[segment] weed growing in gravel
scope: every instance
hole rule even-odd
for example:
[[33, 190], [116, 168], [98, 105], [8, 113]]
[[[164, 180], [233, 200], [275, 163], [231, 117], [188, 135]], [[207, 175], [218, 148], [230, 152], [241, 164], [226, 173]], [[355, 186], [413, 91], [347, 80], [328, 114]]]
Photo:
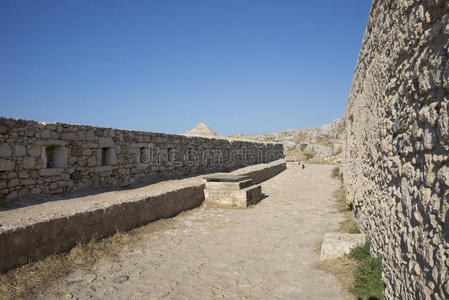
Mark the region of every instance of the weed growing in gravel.
[[314, 156], [314, 154], [312, 153], [304, 153], [304, 155], [306, 158], [306, 160], [309, 160], [313, 158]]
[[338, 178], [340, 173], [340, 171], [339, 167], [336, 167], [332, 169], [331, 177], [332, 176], [334, 178]]
[[339, 211], [341, 212], [346, 211], [351, 211], [353, 206], [347, 203], [346, 195], [343, 189], [341, 188], [339, 188], [334, 194], [335, 197], [337, 201]]
[[356, 260], [357, 264], [353, 273], [354, 277], [353, 285], [349, 292], [353, 293], [359, 299], [367, 299], [371, 300], [378, 299], [383, 299], [383, 293], [385, 286], [381, 276], [382, 274], [382, 262], [380, 257], [375, 257], [370, 254], [370, 243], [368, 240], [366, 243], [351, 250], [350, 256]]
[[358, 261], [361, 261], [365, 259], [371, 255], [370, 252], [371, 243], [368, 241], [363, 244], [350, 250], [350, 256]]
[[334, 179], [335, 178], [339, 179], [342, 186], [343, 186], [343, 173], [340, 172], [340, 168], [338, 167], [336, 167], [332, 169], [332, 171], [331, 175]]
[[354, 224], [353, 226], [348, 229], [348, 233], [351, 234], [357, 234], [361, 233], [361, 232], [358, 226], [356, 225], [358, 224]]

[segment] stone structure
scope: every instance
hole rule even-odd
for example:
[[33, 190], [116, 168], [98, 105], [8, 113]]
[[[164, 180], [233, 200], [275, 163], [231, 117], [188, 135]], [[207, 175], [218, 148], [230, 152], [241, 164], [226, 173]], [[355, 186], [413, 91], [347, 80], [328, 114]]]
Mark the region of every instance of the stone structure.
[[190, 130], [185, 133], [186, 136], [191, 136], [210, 137], [218, 137], [218, 135], [213, 131], [205, 124], [200, 122], [196, 127]]
[[365, 234], [356, 234], [342, 233], [332, 232], [330, 233], [326, 233], [324, 236], [320, 251], [320, 261], [335, 259], [341, 257], [350, 253], [351, 249], [364, 244], [366, 240]]
[[204, 191], [205, 197], [205, 201], [223, 206], [236, 207], [246, 207], [257, 204], [261, 199], [262, 194], [260, 185], [254, 185], [253, 180], [247, 176], [239, 175], [217, 175], [213, 176], [209, 176], [204, 178], [206, 182]]
[[141, 182], [222, 171], [229, 171], [246, 166], [276, 160], [283, 157], [283, 150], [281, 144], [260, 143], [164, 134], [58, 123], [41, 123], [34, 121], [0, 118], [0, 202], [20, 198], [63, 193], [99, 187], [108, 187], [127, 186], [135, 182]]
[[[202, 204], [204, 200], [204, 189], [205, 185], [202, 177], [198, 176], [177, 180], [164, 181], [133, 189], [127, 189], [94, 194], [87, 196], [83, 195], [68, 198], [63, 196], [53, 200], [35, 205], [23, 207], [11, 210], [0, 210], [0, 273], [16, 266], [21, 265], [45, 256], [70, 249], [78, 242], [106, 236], [118, 231], [125, 231], [143, 225], [161, 218], [169, 218], [185, 210], [194, 208]], [[285, 161], [281, 159], [273, 162], [251, 166], [235, 170], [230, 174], [246, 176], [253, 182], [259, 183], [272, 177], [286, 169]]]
[[344, 172], [344, 186], [360, 226], [372, 242], [372, 251], [383, 258], [383, 275], [386, 286], [385, 295], [387, 299], [449, 299], [449, 83], [449, 1], [439, 0], [426, 1], [408, 0], [375, 0], [372, 5], [345, 113], [346, 141], [343, 166]]

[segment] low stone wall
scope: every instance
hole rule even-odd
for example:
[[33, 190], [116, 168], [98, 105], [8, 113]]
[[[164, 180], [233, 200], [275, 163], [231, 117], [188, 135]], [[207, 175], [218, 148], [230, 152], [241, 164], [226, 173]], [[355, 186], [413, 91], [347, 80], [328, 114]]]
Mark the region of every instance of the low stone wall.
[[58, 123], [40, 123], [35, 121], [0, 118], [0, 206], [2, 201], [64, 193], [100, 187], [112, 187], [125, 186], [138, 182], [147, 182], [153, 180], [183, 177], [213, 172], [228, 171], [255, 164], [268, 162], [283, 158], [283, 149], [281, 144], [257, 143], [222, 139], [194, 137], [137, 131], [124, 130]]
[[200, 205], [204, 199], [203, 190], [203, 185], [199, 184], [155, 196], [118, 204], [105, 208], [77, 213], [71, 216], [51, 219], [24, 227], [0, 233], [0, 271], [43, 257], [50, 254], [68, 250], [80, 241], [85, 241], [93, 237], [103, 237], [114, 233], [118, 230], [126, 231], [158, 219], [171, 217], [182, 211], [194, 208]]
[[[148, 223], [158, 219], [171, 217], [183, 211], [199, 206], [204, 200], [204, 181], [200, 176], [181, 180], [174, 180], [162, 182], [137, 189], [118, 192], [108, 192], [104, 195], [100, 194], [91, 196], [61, 200], [56, 203], [47, 203], [6, 211], [0, 211], [0, 254], [0, 273], [14, 266], [21, 265], [53, 253], [68, 250], [78, 242], [88, 240], [93, 237], [103, 237], [114, 233], [118, 230], [125, 231]], [[258, 180], [263, 181], [275, 175], [285, 168], [285, 160], [279, 160], [268, 164], [263, 164], [238, 170], [241, 174], [251, 176], [256, 171]], [[39, 212], [44, 210], [43, 217]]]
[[385, 295], [387, 299], [449, 299], [449, 51], [449, 1], [374, 0], [371, 10], [345, 113], [346, 139], [344, 154], [344, 184], [348, 200], [352, 203], [357, 221], [372, 242], [372, 250], [383, 258], [383, 275], [386, 286]]
[[252, 179], [254, 184], [257, 184], [262, 182], [269, 178], [273, 177], [286, 169], [286, 162], [280, 163], [276, 161], [271, 163], [258, 165], [253, 166], [240, 169], [233, 172], [232, 173], [236, 175], [245, 175]]

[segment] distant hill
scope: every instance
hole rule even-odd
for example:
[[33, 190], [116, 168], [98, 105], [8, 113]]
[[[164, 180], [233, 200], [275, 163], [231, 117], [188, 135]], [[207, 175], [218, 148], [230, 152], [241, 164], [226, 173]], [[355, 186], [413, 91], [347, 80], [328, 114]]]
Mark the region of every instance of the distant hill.
[[339, 163], [341, 160], [341, 155], [343, 143], [344, 122], [338, 118], [332, 123], [308, 129], [291, 129], [259, 135], [232, 135], [228, 138], [265, 142], [274, 142], [283, 144], [285, 153], [287, 158], [295, 158], [303, 161], [308, 160], [315, 162], [320, 162]]

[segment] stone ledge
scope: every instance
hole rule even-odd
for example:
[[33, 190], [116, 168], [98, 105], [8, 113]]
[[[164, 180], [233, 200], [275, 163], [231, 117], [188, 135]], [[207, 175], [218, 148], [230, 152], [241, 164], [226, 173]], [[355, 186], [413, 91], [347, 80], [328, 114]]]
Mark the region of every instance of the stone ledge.
[[230, 189], [220, 189], [216, 188], [210, 189], [207, 183], [204, 191], [205, 197], [205, 201], [221, 206], [228, 207], [237, 207], [244, 208], [253, 205], [257, 204], [261, 199], [261, 185], [253, 185], [241, 189], [239, 188], [234, 190]]
[[[194, 177], [181, 180], [174, 180], [150, 185], [140, 188], [129, 190], [107, 192], [90, 196], [66, 199], [56, 203], [48, 202], [22, 208], [0, 211], [0, 272], [55, 253], [68, 250], [78, 242], [88, 240], [93, 237], [103, 237], [113, 234], [118, 230], [125, 231], [149, 223], [158, 219], [172, 217], [185, 210], [191, 209], [201, 205], [204, 199], [204, 184], [201, 177]], [[259, 182], [270, 178], [285, 169], [285, 161], [280, 160], [272, 163], [257, 165], [239, 170], [241, 175], [255, 176]], [[52, 207], [51, 213], [47, 207]]]
[[252, 179], [242, 181], [238, 182], [207, 182], [207, 188], [211, 190], [237, 190], [245, 188], [250, 186], [254, 183]]
[[65, 168], [47, 168], [45, 169], [40, 169], [39, 174], [44, 177], [51, 176], [61, 175], [63, 173], [64, 169]]
[[326, 233], [323, 239], [323, 242], [321, 246], [320, 261], [323, 261], [338, 258], [350, 253], [350, 250], [355, 247], [364, 243], [366, 239], [364, 234], [358, 234], [340, 233], [334, 232], [336, 233]]
[[254, 185], [264, 181], [269, 178], [273, 177], [286, 169], [286, 164], [285, 159], [281, 159], [269, 163], [256, 165], [247, 167], [233, 171], [231, 174], [248, 176], [251, 180], [252, 178]]
[[96, 169], [94, 169], [96, 173], [107, 172], [111, 172], [113, 168], [113, 166], [109, 165], [105, 166], [99, 166], [94, 168]]

